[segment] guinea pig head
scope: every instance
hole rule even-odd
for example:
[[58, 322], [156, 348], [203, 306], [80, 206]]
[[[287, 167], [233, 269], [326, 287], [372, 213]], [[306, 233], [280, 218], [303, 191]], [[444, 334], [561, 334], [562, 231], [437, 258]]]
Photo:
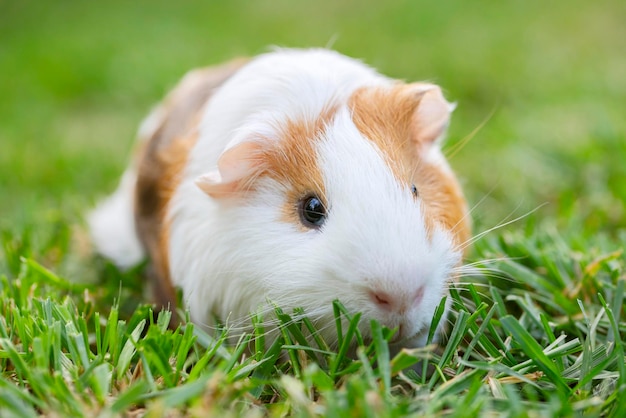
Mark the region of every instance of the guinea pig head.
[[[466, 204], [456, 179], [440, 151], [439, 142], [448, 124], [452, 106], [444, 99], [439, 88], [430, 84], [417, 83], [360, 88], [346, 102], [330, 104], [317, 115], [267, 115], [262, 129], [250, 129], [246, 138], [229, 147], [222, 155], [215, 170], [198, 178], [195, 184], [219, 206], [237, 233], [222, 232], [214, 237], [222, 248], [230, 247], [235, 254], [222, 253], [219, 263], [222, 270], [237, 278], [222, 294], [217, 314], [237, 319], [264, 307], [271, 309], [270, 301], [286, 310], [302, 307], [330, 343], [335, 337], [332, 301], [338, 298], [350, 312], [363, 314], [362, 331], [367, 337], [371, 318], [390, 328], [397, 328], [396, 339], [399, 344], [414, 346], [423, 344], [434, 312], [454, 277], [454, 268], [461, 262], [463, 247], [469, 236]], [[246, 287], [246, 298], [235, 297]]]

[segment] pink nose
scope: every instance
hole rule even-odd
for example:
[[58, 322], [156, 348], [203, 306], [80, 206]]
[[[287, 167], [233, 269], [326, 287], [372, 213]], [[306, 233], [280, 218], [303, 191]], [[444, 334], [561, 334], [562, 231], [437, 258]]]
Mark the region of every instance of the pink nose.
[[369, 296], [372, 302], [381, 309], [390, 312], [399, 313], [403, 313], [412, 307], [419, 304], [423, 298], [424, 292], [424, 287], [420, 286], [416, 291], [404, 293], [398, 292], [393, 293], [377, 290], [369, 290]]

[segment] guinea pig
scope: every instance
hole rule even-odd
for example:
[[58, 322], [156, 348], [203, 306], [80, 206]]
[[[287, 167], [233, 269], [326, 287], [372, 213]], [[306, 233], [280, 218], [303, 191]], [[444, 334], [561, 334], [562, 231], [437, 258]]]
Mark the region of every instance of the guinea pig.
[[403, 348], [425, 345], [432, 315], [455, 278], [471, 230], [467, 206], [457, 179], [439, 148], [453, 108], [444, 98], [439, 87], [426, 82], [406, 83], [385, 77], [362, 63], [332, 51], [320, 49], [302, 50], [279, 49], [248, 60], [242, 59], [188, 73], [140, 126], [138, 151], [115, 192], [89, 215], [88, 220], [97, 251], [124, 269], [148, 257], [151, 263], [151, 280], [156, 304], [173, 307], [176, 287], [182, 290], [183, 300], [193, 322], [208, 329], [215, 325], [215, 317], [244, 329], [254, 312], [272, 312], [274, 304], [286, 311], [301, 307], [330, 345], [336, 341], [332, 303], [337, 299], [352, 313], [361, 312], [362, 334], [368, 338], [371, 318], [397, 331], [392, 342]]

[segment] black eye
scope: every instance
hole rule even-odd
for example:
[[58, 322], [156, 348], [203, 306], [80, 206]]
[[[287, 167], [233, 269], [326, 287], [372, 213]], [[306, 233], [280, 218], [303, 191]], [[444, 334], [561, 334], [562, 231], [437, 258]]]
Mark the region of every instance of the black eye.
[[315, 196], [307, 196], [300, 201], [299, 208], [300, 217], [303, 225], [309, 228], [319, 228], [325, 222], [326, 216], [326, 210], [320, 199]]
[[419, 197], [419, 193], [417, 188], [413, 183], [411, 186], [411, 191], [415, 198]]

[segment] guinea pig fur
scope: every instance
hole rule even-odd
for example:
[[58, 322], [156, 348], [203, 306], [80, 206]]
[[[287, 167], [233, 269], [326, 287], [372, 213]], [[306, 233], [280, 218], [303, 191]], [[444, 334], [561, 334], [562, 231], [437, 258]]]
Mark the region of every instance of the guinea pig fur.
[[360, 62], [326, 49], [290, 50], [280, 49], [257, 57], [190, 72], [140, 126], [138, 152], [114, 193], [90, 214], [88, 220], [97, 250], [124, 269], [149, 256], [154, 299], [162, 306], [173, 306], [176, 286], [182, 289], [184, 302], [194, 323], [210, 329], [216, 317], [236, 327], [250, 325], [250, 313], [272, 311], [274, 303], [286, 311], [301, 307], [331, 345], [336, 340], [332, 302], [338, 298], [350, 312], [362, 312], [362, 331], [367, 338], [371, 318], [390, 328], [397, 328], [394, 342], [403, 348], [424, 345], [433, 314], [456, 274], [470, 230], [466, 204], [457, 181], [440, 150], [440, 141], [448, 124], [452, 107], [444, 98], [439, 87], [429, 83], [406, 83], [384, 77]]

